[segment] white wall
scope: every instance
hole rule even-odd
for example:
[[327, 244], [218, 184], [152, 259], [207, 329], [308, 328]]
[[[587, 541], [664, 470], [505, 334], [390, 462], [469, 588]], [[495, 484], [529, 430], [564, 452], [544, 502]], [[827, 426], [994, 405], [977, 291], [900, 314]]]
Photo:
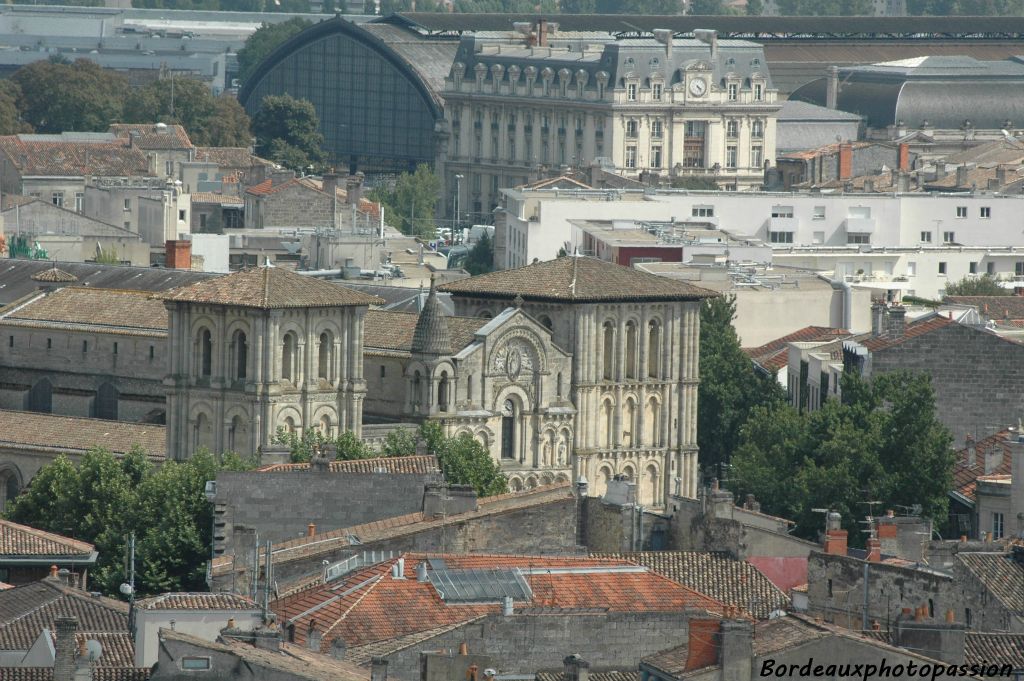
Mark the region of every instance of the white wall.
[[236, 627], [245, 630], [253, 630], [261, 624], [262, 618], [259, 610], [144, 610], [140, 609], [136, 611], [135, 666], [149, 668], [157, 662], [159, 645], [158, 634], [160, 628], [169, 628], [210, 641], [215, 641], [222, 630], [228, 626], [228, 620], [234, 618]]
[[230, 271], [229, 266], [230, 236], [215, 234], [190, 234], [191, 245], [191, 252], [193, 256], [203, 256], [203, 272], [227, 273]]

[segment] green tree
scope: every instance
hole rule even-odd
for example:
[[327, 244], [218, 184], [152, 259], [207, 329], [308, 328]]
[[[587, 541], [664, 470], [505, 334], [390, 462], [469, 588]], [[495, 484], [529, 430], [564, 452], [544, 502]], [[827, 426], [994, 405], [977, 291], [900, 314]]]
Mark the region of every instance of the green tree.
[[112, 245], [109, 249], [104, 249], [97, 243], [97, 250], [95, 258], [95, 262], [99, 264], [116, 265], [121, 264], [122, 260], [117, 252], [116, 247]]
[[276, 432], [273, 441], [277, 444], [282, 444], [289, 447], [292, 462], [299, 463], [311, 461], [314, 450], [323, 449], [332, 444], [336, 450], [336, 460], [349, 460], [371, 458], [379, 455], [348, 429], [335, 438], [326, 437], [319, 429], [310, 428], [295, 432], [279, 427]]
[[748, 0], [745, 11], [748, 16], [759, 16], [763, 14], [764, 8], [763, 0]]
[[694, 15], [717, 15], [726, 14], [727, 10], [723, 0], [691, 0], [689, 14]]
[[257, 152], [262, 156], [294, 170], [318, 169], [324, 158], [322, 147], [324, 139], [319, 130], [319, 118], [312, 103], [304, 99], [297, 99], [287, 95], [265, 97], [252, 121], [252, 131], [257, 140]]
[[426, 442], [428, 451], [437, 456], [442, 473], [449, 484], [469, 485], [473, 487], [479, 497], [489, 496], [506, 493], [508, 489], [507, 478], [501, 471], [500, 465], [494, 460], [480, 442], [465, 432], [455, 437], [445, 437], [440, 423], [428, 421], [421, 426], [420, 435]]
[[470, 251], [466, 260], [464, 268], [471, 275], [476, 275], [488, 273], [493, 271], [493, 261], [494, 255], [492, 241], [489, 235], [484, 233]]
[[9, 135], [32, 132], [32, 126], [22, 120], [21, 114], [18, 105], [20, 94], [20, 88], [12, 79], [0, 80], [0, 135]]
[[729, 463], [731, 455], [739, 443], [740, 429], [756, 406], [771, 405], [783, 401], [782, 390], [775, 378], [759, 374], [743, 351], [732, 323], [736, 312], [735, 297], [717, 297], [704, 301], [701, 310], [700, 345], [700, 382], [698, 400], [698, 440], [702, 462], [715, 468], [718, 476], [723, 477], [723, 466]]
[[128, 85], [126, 78], [115, 72], [103, 69], [88, 59], [80, 59], [71, 64], [55, 63], [47, 60], [31, 63], [19, 69], [10, 77], [20, 90], [18, 106], [24, 120], [40, 133], [58, 133], [64, 131], [106, 131], [111, 123], [118, 121], [122, 116]]
[[295, 17], [281, 23], [264, 23], [253, 33], [246, 40], [242, 48], [238, 50], [237, 56], [238, 64], [238, 78], [244, 84], [255, 70], [257, 66], [279, 46], [298, 33], [312, 25], [310, 21], [299, 17]]
[[440, 180], [427, 164], [420, 164], [413, 173], [402, 173], [395, 182], [393, 189], [382, 185], [370, 192], [369, 199], [382, 203], [385, 207], [385, 216], [390, 216], [389, 221], [401, 231], [406, 234], [429, 238], [436, 234], [436, 225], [434, 219], [436, 205], [440, 191]]
[[416, 450], [417, 438], [414, 432], [405, 428], [399, 427], [387, 433], [381, 448], [381, 455], [390, 457], [405, 456], [414, 454]]
[[966, 277], [956, 282], [947, 282], [944, 292], [946, 296], [1004, 296], [1011, 295], [1012, 291], [1001, 287], [993, 276], [986, 274], [979, 277]]
[[235, 98], [226, 96], [214, 97], [208, 85], [197, 79], [173, 77], [158, 80], [136, 90], [126, 103], [124, 115], [126, 121], [133, 123], [179, 123], [186, 129], [193, 143], [202, 146], [248, 146], [251, 138], [249, 118]]

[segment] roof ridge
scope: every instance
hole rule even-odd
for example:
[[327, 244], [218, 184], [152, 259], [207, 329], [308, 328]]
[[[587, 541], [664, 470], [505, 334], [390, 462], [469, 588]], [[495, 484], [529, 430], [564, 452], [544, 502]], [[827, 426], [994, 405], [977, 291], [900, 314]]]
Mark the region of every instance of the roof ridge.
[[42, 539], [48, 539], [57, 543], [70, 544], [77, 545], [81, 547], [88, 547], [87, 552], [91, 552], [95, 550], [95, 546], [82, 540], [54, 533], [27, 525], [4, 519], [0, 519], [0, 525], [26, 533]]

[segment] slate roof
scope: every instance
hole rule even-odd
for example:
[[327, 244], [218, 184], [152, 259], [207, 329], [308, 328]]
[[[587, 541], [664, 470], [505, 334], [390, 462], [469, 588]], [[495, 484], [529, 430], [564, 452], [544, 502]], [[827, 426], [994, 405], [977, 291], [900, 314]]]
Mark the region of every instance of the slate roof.
[[808, 326], [755, 348], [744, 348], [743, 351], [758, 365], [770, 371], [777, 371], [785, 366], [788, 361], [788, 344], [792, 342], [812, 342], [819, 341], [824, 342], [851, 336], [850, 332], [844, 329], [818, 326]]
[[591, 556], [625, 560], [642, 565], [693, 590], [711, 597], [726, 604], [738, 607], [759, 619], [766, 619], [772, 611], [786, 608], [789, 604], [789, 598], [750, 563], [730, 558], [726, 553], [681, 551], [656, 551], [658, 552], [592, 553]]
[[91, 544], [6, 520], [0, 520], [0, 560], [12, 557], [70, 557], [89, 558], [96, 548]]
[[[421, 456], [381, 457], [353, 460], [336, 460], [329, 463], [331, 473], [375, 473], [383, 471], [389, 474], [406, 474], [425, 475], [435, 473], [439, 465], [435, 455], [425, 455]], [[311, 468], [309, 463], [296, 463], [292, 464], [271, 464], [258, 468], [257, 472], [274, 472], [307, 471]]]
[[200, 592], [191, 593], [181, 592], [169, 592], [154, 597], [136, 601], [136, 607], [145, 610], [255, 610], [261, 608], [251, 599], [237, 594]]
[[136, 176], [151, 176], [148, 160], [142, 150], [125, 147], [122, 143], [85, 143], [50, 141], [24, 141], [14, 136], [0, 136], [0, 149], [21, 176], [31, 176], [80, 177], [86, 175], [123, 177]]
[[976, 307], [983, 316], [997, 320], [1024, 320], [1024, 296], [1008, 295], [1010, 296], [948, 296], [944, 298], [945, 302]]
[[861, 117], [855, 114], [843, 111], [796, 100], [788, 99], [783, 102], [777, 116], [777, 122], [818, 122], [822, 121], [859, 122]]
[[490, 298], [511, 299], [518, 295], [528, 300], [583, 303], [605, 301], [674, 300], [698, 300], [718, 296], [715, 292], [685, 283], [590, 257], [568, 256], [509, 270], [504, 270], [477, 276], [441, 285], [438, 290], [458, 295]]
[[243, 199], [237, 195], [229, 194], [223, 194], [211, 192], [194, 192], [190, 195], [192, 205], [201, 204], [213, 204], [225, 206], [244, 206]]
[[0, 592], [0, 650], [28, 650], [44, 628], [54, 629], [55, 618], [63, 616], [74, 616], [79, 619], [79, 632], [99, 632], [122, 633], [128, 631], [128, 604], [101, 596], [92, 596], [87, 592], [61, 585], [56, 579], [49, 578]]
[[133, 445], [140, 445], [152, 460], [166, 459], [165, 426], [155, 425], [7, 410], [0, 410], [0, 446], [16, 448], [37, 448], [72, 454], [83, 454], [93, 447], [102, 447], [115, 454], [123, 454], [129, 451]]
[[[1000, 432], [976, 442], [972, 445], [957, 451], [953, 472], [953, 490], [972, 503], [975, 499], [977, 478], [987, 475], [1006, 475], [1011, 473], [1012, 465], [1012, 452], [1007, 441], [1011, 434], [1010, 429], [1005, 429]], [[991, 458], [994, 465], [987, 465], [986, 460]]]
[[[411, 352], [417, 323], [419, 319], [419, 313], [378, 310], [370, 309], [364, 317], [364, 347], [368, 353], [374, 350], [389, 351], [407, 354]], [[446, 318], [453, 352], [457, 352], [468, 345], [474, 339], [476, 332], [486, 324], [488, 320], [478, 318], [453, 316]]]
[[40, 296], [24, 304], [10, 306], [6, 312], [0, 309], [0, 323], [13, 323], [20, 326], [57, 326], [65, 329], [68, 325], [83, 326], [110, 333], [122, 332], [145, 335], [165, 335], [168, 327], [168, 314], [162, 300], [147, 292], [101, 289], [73, 286], [59, 289]]
[[967, 631], [965, 641], [964, 654], [966, 664], [1011, 664], [1015, 670], [1024, 670], [1024, 633], [988, 633]]
[[958, 552], [955, 557], [1006, 609], [1018, 615], [1024, 614], [1024, 564], [1014, 561], [1013, 554], [973, 552]]
[[187, 150], [193, 147], [192, 143], [184, 127], [179, 124], [135, 124], [115, 123], [110, 126], [109, 131], [138, 148], [146, 150]]
[[[482, 615], [500, 613], [500, 603], [445, 603], [430, 582], [417, 582], [416, 564], [428, 558], [425, 554], [404, 554], [405, 579], [392, 579], [391, 570], [396, 558], [352, 573], [334, 582], [318, 585], [275, 601], [271, 606], [283, 622], [294, 625], [295, 643], [306, 645], [311, 622], [323, 633], [322, 650], [328, 650], [334, 638], [342, 638], [350, 647], [398, 638], [443, 625], [469, 621]], [[532, 600], [517, 604], [550, 609], [575, 610], [580, 608], [614, 612], [678, 612], [686, 607], [721, 613], [724, 605], [649, 571], [614, 571], [630, 563], [586, 557], [562, 557], [465, 554], [457, 555], [430, 556], [431, 560], [443, 559], [449, 569], [504, 569], [519, 568], [532, 590]]]
[[382, 303], [382, 299], [336, 284], [295, 273], [287, 269], [269, 266], [248, 268], [172, 291], [164, 297], [167, 301], [202, 303], [237, 306], [264, 309], [361, 306]]

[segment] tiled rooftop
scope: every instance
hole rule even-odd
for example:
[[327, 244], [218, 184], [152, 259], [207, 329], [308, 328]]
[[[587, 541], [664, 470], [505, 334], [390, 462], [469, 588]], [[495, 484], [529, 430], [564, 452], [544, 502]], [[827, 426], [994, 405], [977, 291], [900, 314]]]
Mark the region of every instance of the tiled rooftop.
[[195, 161], [215, 163], [222, 168], [245, 169], [257, 164], [271, 165], [269, 162], [252, 155], [249, 149], [241, 147], [196, 147]]
[[526, 300], [577, 302], [661, 300], [697, 300], [717, 296], [715, 292], [686, 283], [593, 258], [567, 256], [514, 269], [494, 272], [442, 285], [438, 290], [456, 295], [508, 299], [520, 295]]
[[[597, 672], [589, 672], [588, 677], [589, 681], [640, 681], [642, 675], [637, 671], [599, 671]], [[558, 672], [540, 672], [535, 675], [535, 681], [571, 681], [570, 677], [567, 676], [563, 670]]]
[[1024, 296], [947, 296], [944, 300], [951, 303], [974, 306], [985, 317], [993, 319], [1010, 321], [1017, 320], [1024, 320]]
[[0, 152], [4, 152], [12, 166], [23, 176], [79, 177], [87, 175], [121, 177], [150, 176], [148, 160], [142, 150], [129, 148], [121, 143], [81, 143], [62, 141], [22, 141], [16, 136], [1, 136], [0, 141]]
[[792, 342], [824, 342], [850, 336], [850, 332], [844, 329], [818, 326], [809, 326], [754, 348], [744, 348], [744, 352], [758, 365], [770, 371], [777, 371], [786, 365], [788, 361], [788, 344]]
[[957, 322], [947, 317], [936, 314], [926, 316], [906, 324], [904, 334], [897, 338], [885, 337], [872, 337], [864, 340], [860, 343], [869, 350], [875, 352], [899, 345], [909, 339], [941, 329]]
[[213, 278], [169, 292], [165, 300], [238, 306], [265, 309], [313, 307], [336, 307], [370, 305], [383, 303], [382, 299], [340, 285], [294, 273], [286, 269], [270, 266], [263, 266], [244, 269], [221, 277]]
[[148, 292], [102, 289], [80, 286], [67, 286], [37, 297], [26, 303], [10, 305], [6, 312], [0, 310], [0, 323], [13, 322], [21, 325], [66, 327], [70, 325], [81, 326], [104, 331], [146, 335], [165, 335], [168, 327], [168, 313], [161, 299]]
[[[377, 457], [364, 459], [331, 461], [329, 464], [331, 473], [372, 473], [383, 472], [391, 474], [405, 474], [426, 475], [437, 472], [439, 466], [436, 456], [431, 455], [397, 457]], [[258, 472], [288, 472], [307, 471], [311, 468], [309, 463], [296, 463], [292, 464], [271, 464], [258, 468]]]
[[964, 654], [966, 664], [990, 664], [994, 662], [1001, 664], [1011, 664], [1015, 670], [1024, 669], [1024, 633], [987, 633], [968, 631], [966, 635]]
[[1011, 473], [1012, 453], [1007, 440], [1012, 434], [1008, 428], [957, 451], [953, 472], [953, 490], [969, 501], [975, 500], [977, 478], [987, 475], [1005, 475]]
[[680, 551], [659, 551], [655, 552], [615, 553], [596, 553], [591, 556], [627, 560], [647, 567], [656, 572], [685, 586], [729, 605], [737, 606], [759, 619], [767, 618], [771, 612], [788, 607], [789, 601], [786, 595], [752, 565], [744, 561], [736, 560], [723, 553]]
[[175, 593], [174, 592], [136, 601], [136, 607], [143, 610], [257, 610], [261, 607], [248, 597], [227, 593]]
[[1012, 554], [979, 552], [958, 552], [955, 557], [1006, 609], [1018, 615], [1024, 615], [1024, 564], [1015, 561]]
[[145, 150], [188, 150], [194, 147], [184, 127], [179, 124], [133, 124], [117, 123], [111, 125], [109, 131], [137, 148]]
[[5, 520], [0, 520], [0, 558], [17, 557], [44, 557], [57, 556], [87, 558], [96, 550], [92, 544]]
[[[376, 350], [403, 353], [411, 352], [415, 328], [420, 316], [416, 313], [378, 310], [369, 310], [364, 319], [364, 347], [369, 352]], [[446, 318], [454, 352], [458, 352], [472, 341], [476, 332], [489, 321], [477, 318], [452, 316]]]
[[39, 448], [81, 455], [93, 447], [102, 447], [115, 454], [126, 454], [135, 445], [141, 446], [152, 460], [166, 459], [165, 426], [27, 412], [0, 410], [0, 446]]
[[79, 621], [79, 632], [93, 632], [124, 633], [128, 631], [128, 604], [103, 597], [95, 597], [86, 592], [64, 586], [51, 577], [43, 580], [0, 592], [0, 650], [28, 650], [44, 628], [54, 629], [55, 618], [63, 616], [76, 616]]
[[243, 206], [243, 199], [239, 196], [232, 194], [223, 194], [211, 192], [193, 192], [191, 195], [191, 202], [193, 205], [200, 204], [210, 204], [234, 206]]

